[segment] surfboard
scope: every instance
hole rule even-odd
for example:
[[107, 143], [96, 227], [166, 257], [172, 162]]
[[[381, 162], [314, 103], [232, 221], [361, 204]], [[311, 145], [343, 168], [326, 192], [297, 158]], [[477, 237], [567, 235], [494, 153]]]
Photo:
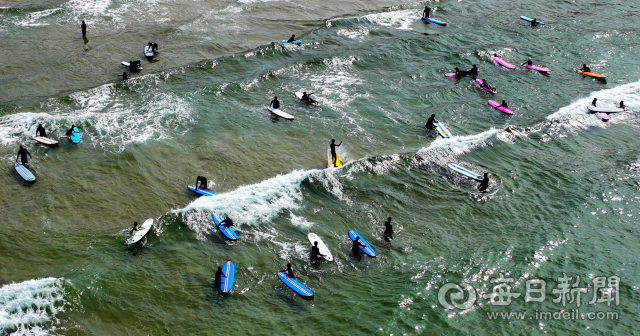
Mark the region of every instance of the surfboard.
[[36, 180], [36, 178], [31, 171], [26, 168], [26, 167], [19, 163], [15, 163], [14, 167], [15, 169], [22, 178], [27, 181], [31, 182]]
[[[295, 92], [295, 96], [299, 99], [302, 100], [303, 94], [303, 92]], [[320, 104], [317, 101], [316, 102], [311, 104], [312, 105], [317, 106]], [[305, 101], [303, 101], [306, 103], [309, 103]]]
[[235, 264], [231, 261], [227, 261], [222, 267], [223, 274], [221, 280], [220, 287], [223, 293], [229, 293], [233, 286], [235, 275]]
[[440, 25], [446, 25], [446, 22], [431, 18], [422, 17], [422, 18], [425, 23], [434, 23]]
[[50, 145], [54, 145], [58, 144], [58, 141], [51, 139], [39, 136], [31, 136], [31, 138], [35, 140], [44, 144]]
[[547, 72], [551, 71], [551, 69], [542, 67], [540, 66], [533, 65], [529, 65], [525, 63], [524, 63], [520, 65], [522, 66], [529, 69], [535, 70], [541, 72]]
[[319, 236], [314, 233], [308, 233], [308, 239], [313, 247], [315, 242], [318, 242], [318, 246], [320, 254], [322, 254], [323, 258], [328, 261], [333, 261], [333, 258], [331, 253], [328, 248], [320, 238]]
[[74, 143], [79, 143], [81, 139], [81, 134], [79, 133], [79, 129], [76, 127], [74, 127], [73, 131], [69, 136], [70, 140]]
[[376, 257], [377, 255], [375, 251], [371, 245], [356, 231], [354, 230], [350, 230], [348, 234], [350, 239], [353, 241], [355, 241], [356, 236], [359, 237], [361, 244], [359, 247], [365, 254], [372, 257]]
[[[529, 22], [533, 21], [533, 19], [525, 16], [520, 16], [520, 18], [524, 20]], [[536, 21], [537, 23], [541, 25], [544, 25], [545, 23], [541, 21], [537, 20]]]
[[449, 73], [445, 73], [445, 76], [450, 77], [454, 77], [458, 75], [458, 73], [456, 72], [453, 72]]
[[593, 106], [591, 105], [587, 107], [590, 111], [598, 113], [620, 113], [626, 111], [622, 108], [616, 107], [609, 107]]
[[[300, 40], [296, 40], [290, 43], [298, 44], [297, 45], [301, 44], [301, 41]], [[282, 43], [289, 43], [288, 40], [283, 40]]]
[[340, 158], [338, 153], [336, 153], [336, 163], [334, 167], [332, 157], [330, 150], [329, 148], [328, 153], [328, 167], [333, 168], [337, 168], [341, 167], [341, 163]]
[[278, 272], [277, 275], [280, 280], [288, 287], [298, 294], [304, 297], [313, 297], [313, 292], [308, 288], [294, 278], [290, 278], [283, 272]]
[[496, 101], [492, 100], [490, 100], [489, 99], [488, 104], [492, 106], [498, 110], [504, 113], [509, 114], [513, 114], [515, 113], [511, 110], [505, 107], [501, 106], [501, 104]]
[[448, 130], [444, 125], [444, 124], [436, 120], [434, 120], [434, 126], [435, 126], [438, 133], [444, 138], [451, 138], [452, 136], [450, 132]]
[[506, 68], [510, 69], [514, 69], [517, 68], [513, 65], [507, 62], [499, 57], [495, 56], [491, 56], [492, 59], [499, 64]]
[[[130, 63], [128, 62], [122, 61], [121, 64], [127, 67], [130, 67]], [[144, 69], [141, 67], [136, 68], [139, 70], [140, 70]]]
[[452, 163], [449, 163], [448, 166], [455, 171], [468, 177], [479, 181], [482, 181], [482, 176], [467, 169]]
[[147, 45], [147, 46], [144, 47], [144, 51], [143, 52], [147, 59], [151, 59], [154, 55], [153, 49]]
[[267, 109], [274, 114], [285, 119], [289, 120], [293, 120], [294, 118], [295, 117], [279, 109], [276, 109], [269, 107]]
[[153, 222], [153, 218], [149, 218], [141, 225], [139, 230], [138, 231], [134, 231], [129, 240], [128, 239], [128, 244], [133, 244], [139, 242], [148, 232], [152, 226]]
[[220, 224], [223, 220], [218, 214], [214, 212], [212, 215], [213, 220], [216, 226], [225, 237], [232, 240], [236, 240], [237, 239], [237, 235], [233, 229], [224, 225], [220, 225]]
[[188, 188], [190, 190], [203, 196], [213, 196], [217, 195], [216, 193], [209, 191], [205, 189], [196, 189], [196, 187], [194, 186], [189, 185]]
[[595, 78], [597, 78], [601, 79], [606, 78], [606, 75], [603, 75], [591, 72], [585, 72], [580, 70], [576, 70], [578, 73]]
[[598, 116], [604, 121], [608, 121], [610, 118], [608, 114], [606, 113], [598, 113]]
[[488, 92], [493, 94], [497, 93], [497, 89], [490, 89], [484, 86], [484, 81], [481, 79], [475, 79], [476, 83], [483, 89]]

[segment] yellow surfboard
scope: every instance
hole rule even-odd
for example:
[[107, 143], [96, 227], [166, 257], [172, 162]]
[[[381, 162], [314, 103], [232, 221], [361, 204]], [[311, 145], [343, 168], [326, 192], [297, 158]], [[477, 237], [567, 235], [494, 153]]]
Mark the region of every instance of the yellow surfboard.
[[606, 75], [603, 75], [595, 73], [590, 72], [586, 72], [579, 70], [577, 72], [584, 75], [596, 78], [606, 78]]
[[[328, 154], [328, 167], [334, 167], [331, 154], [329, 149]], [[341, 165], [341, 163], [339, 155], [336, 152], [336, 163], [335, 168], [339, 168]]]

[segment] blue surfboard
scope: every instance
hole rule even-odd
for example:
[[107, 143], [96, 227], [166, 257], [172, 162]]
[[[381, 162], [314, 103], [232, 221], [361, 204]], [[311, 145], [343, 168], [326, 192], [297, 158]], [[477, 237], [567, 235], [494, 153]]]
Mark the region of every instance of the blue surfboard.
[[480, 181], [482, 181], [483, 177], [478, 174], [471, 171], [467, 169], [452, 163], [449, 163], [448, 166], [459, 173], [464, 175], [470, 178]]
[[24, 180], [29, 181], [31, 182], [36, 180], [36, 178], [31, 171], [26, 168], [26, 167], [19, 163], [15, 163], [14, 167], [18, 173]]
[[[302, 43], [301, 42], [300, 40], [296, 40], [291, 43], [298, 44], [298, 45]], [[289, 40], [283, 40], [282, 43], [288, 43], [287, 41]]]
[[[520, 16], [520, 18], [526, 21], [530, 21], [529, 22], [533, 21], [533, 19], [525, 16]], [[537, 23], [541, 25], [544, 25], [544, 22], [537, 20], [536, 21]]]
[[231, 227], [228, 227], [224, 225], [221, 226], [219, 223], [223, 221], [218, 214], [214, 212], [212, 215], [213, 220], [217, 228], [222, 232], [225, 237], [232, 240], [236, 240], [237, 239], [237, 235]]
[[81, 133], [80, 135], [79, 130], [76, 126], [75, 128], [74, 126], [73, 131], [69, 137], [72, 142], [77, 144], [78, 143], [80, 142], [81, 138]]
[[360, 249], [367, 255], [372, 257], [376, 257], [377, 255], [375, 251], [371, 245], [356, 231], [354, 230], [350, 230], [348, 234], [350, 239], [353, 241], [355, 241], [356, 236], [359, 237], [360, 242], [365, 245], [360, 245]]
[[222, 267], [222, 269], [223, 275], [222, 275], [220, 287], [223, 293], [229, 293], [233, 286], [235, 275], [235, 266], [233, 262], [231, 261], [227, 261]]
[[446, 22], [441, 21], [436, 19], [423, 17], [422, 19], [426, 22], [424, 23], [429, 23], [429, 22], [438, 24], [439, 25], [446, 25]]
[[205, 189], [198, 189], [194, 186], [188, 186], [188, 189], [203, 196], [213, 196], [217, 195], [216, 193], [209, 191]]
[[283, 272], [278, 272], [277, 274], [279, 279], [288, 287], [298, 294], [304, 297], [313, 297], [313, 292], [308, 288], [294, 278], [290, 278]]

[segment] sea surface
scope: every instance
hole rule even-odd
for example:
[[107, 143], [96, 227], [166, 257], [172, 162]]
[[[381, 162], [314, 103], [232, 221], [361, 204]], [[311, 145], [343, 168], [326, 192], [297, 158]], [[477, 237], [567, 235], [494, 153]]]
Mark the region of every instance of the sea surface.
[[[80, 0], [0, 1], [0, 335], [638, 335], [640, 331], [640, 229], [640, 138], [639, 3], [635, 1], [596, 1], [448, 0], [425, 2], [374, 0], [303, 1], [299, 0]], [[316, 294], [310, 301], [291, 292], [275, 275], [291, 261], [299, 280]], [[221, 295], [214, 284], [214, 271], [229, 259], [236, 263], [236, 281], [230, 295]], [[20, 143], [33, 154], [29, 166], [38, 179], [33, 185], [23, 181], [12, 167]], [[320, 235], [336, 259], [316, 266], [309, 264], [310, 232]], [[499, 91], [494, 96], [478, 87], [471, 77], [445, 78], [453, 68], [472, 67]], [[352, 256], [348, 230], [357, 230], [379, 254], [376, 258]], [[134, 221], [141, 222], [153, 217], [154, 226], [141, 245], [131, 247], [124, 243]], [[233, 218], [239, 239], [229, 242], [213, 227], [212, 211]], [[604, 122], [586, 109], [595, 97], [603, 107], [623, 101], [628, 108]], [[448, 168], [450, 162], [491, 178], [487, 192], [479, 193], [476, 182]], [[342, 168], [326, 168], [329, 140], [341, 141]], [[207, 177], [215, 197], [199, 197], [186, 188], [200, 175]], [[424, 124], [432, 113], [454, 136], [447, 140], [425, 130]], [[40, 122], [60, 145], [49, 148], [30, 139]], [[119, 62], [142, 59], [142, 70], [123, 83], [118, 77], [125, 69]], [[274, 118], [266, 108], [275, 95], [294, 121]], [[419, 19], [425, 4], [448, 26], [426, 24]], [[585, 63], [608, 78], [600, 81], [574, 72]], [[488, 99], [506, 100], [515, 115], [505, 115], [487, 104]], [[63, 134], [73, 123], [82, 131], [82, 143], [75, 145]], [[312, 107], [294, 98], [297, 91], [311, 92], [321, 105]], [[159, 43], [159, 53], [151, 63], [141, 53], [149, 41]], [[547, 75], [518, 66], [530, 57], [535, 64], [553, 69]], [[384, 241], [384, 219], [393, 217], [394, 239]], [[494, 52], [517, 67], [511, 71], [491, 61]], [[533, 27], [518, 16], [538, 17], [546, 25]], [[279, 43], [293, 34], [303, 42], [301, 46]], [[88, 22], [87, 40], [81, 37], [80, 20]]]

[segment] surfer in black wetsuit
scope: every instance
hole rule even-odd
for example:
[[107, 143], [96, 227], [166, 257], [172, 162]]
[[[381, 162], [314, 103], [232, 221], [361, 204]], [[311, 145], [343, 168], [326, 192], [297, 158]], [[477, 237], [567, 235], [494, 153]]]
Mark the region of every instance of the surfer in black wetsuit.
[[424, 18], [429, 18], [431, 9], [427, 6], [426, 5], [423, 11], [423, 14], [422, 14]]
[[295, 40], [295, 35], [292, 35], [287, 41], [287, 43], [293, 43], [296, 39]]
[[222, 221], [221, 221], [219, 225], [222, 226], [223, 226], [224, 223], [224, 226], [229, 227], [233, 226], [233, 220], [229, 217], [228, 216]]
[[537, 23], [537, 18], [533, 18], [531, 22], [531, 26], [537, 26], [538, 22]]
[[457, 67], [454, 68], [455, 71], [454, 71], [457, 77], [463, 76], [465, 73], [466, 72], [461, 70]]
[[391, 223], [392, 219], [391, 217], [388, 217], [387, 221], [384, 223], [385, 229], [384, 234], [386, 242], [387, 241], [391, 241], [389, 240], [394, 238], [392, 236], [393, 232], [393, 228]]
[[332, 163], [336, 168], [336, 152], [335, 147], [339, 147], [342, 143], [342, 140], [339, 145], [338, 143], [336, 146], [335, 141], [335, 139], [332, 139], [330, 145], [330, 151], [332, 158]]
[[222, 277], [224, 274], [222, 270], [222, 267], [218, 267], [217, 271], [215, 273], [215, 282], [216, 286], [219, 290], [223, 290], [222, 289], [220, 285], [222, 282]]
[[533, 64], [532, 65], [532, 60], [531, 58], [527, 58], [529, 59], [524, 63], [522, 64], [528, 64], [526, 65], [532, 66]]
[[302, 100], [310, 104], [314, 104], [318, 102], [316, 101], [309, 96], [313, 94], [314, 93], [311, 93], [307, 94], [307, 92], [303, 92], [303, 95], [301, 99]]
[[295, 278], [295, 275], [292, 269], [291, 264], [292, 263], [287, 263], [287, 269], [279, 271], [281, 272], [285, 272], [289, 278]]
[[73, 123], [71, 127], [65, 134], [66, 136], [70, 136], [74, 131], [75, 126], [76, 127]]
[[27, 163], [27, 154], [31, 159], [32, 157], [29, 151], [21, 145], [20, 144], [19, 150], [17, 154], [16, 163], [20, 157], [22, 165], [26, 165]]
[[36, 132], [36, 136], [46, 137], [46, 132], [44, 127], [40, 124], [39, 123]]
[[125, 72], [123, 72], [123, 74], [118, 76], [123, 77], [122, 80], [124, 81], [128, 80], [128, 74]]
[[[201, 189], [206, 190], [207, 188], [207, 180], [206, 178], [201, 176], [197, 176], [196, 183], [195, 185], [196, 189]], [[198, 187], [198, 183], [200, 183], [200, 187]]]
[[356, 236], [352, 243], [352, 254], [353, 252], [354, 256], [359, 257], [361, 256], [361, 251], [360, 246], [364, 246], [360, 241], [359, 237], [357, 236]]
[[502, 100], [502, 102], [500, 106], [503, 107], [508, 108], [508, 106], [506, 100]]
[[485, 79], [481, 79], [482, 83], [481, 86], [489, 90], [490, 91], [495, 91], [495, 88], [493, 87], [489, 84], [488, 83]]
[[274, 98], [271, 102], [269, 106], [269, 107], [273, 107], [275, 109], [279, 109], [280, 105], [280, 101], [279, 103], [277, 96], [274, 96]]
[[158, 49], [158, 44], [156, 43], [152, 43], [152, 49], [155, 53]]
[[431, 130], [435, 128], [434, 122], [435, 124], [435, 114], [432, 114], [428, 119], [425, 126], [429, 130]]
[[619, 106], [619, 108], [625, 109], [627, 107], [625, 106], [623, 101], [620, 101]]
[[578, 70], [585, 72], [591, 72], [589, 67], [586, 66], [586, 64], [583, 64], [583, 67], [580, 69]]
[[596, 105], [597, 99], [598, 98], [594, 98], [591, 104], [593, 105], [591, 106], [598, 106]]
[[82, 32], [82, 37], [86, 39], [86, 36], [87, 26], [84, 20], [82, 20], [81, 28]]
[[474, 64], [471, 69], [470, 69], [465, 72], [469, 75], [473, 76], [477, 76], [478, 72], [478, 69], [476, 65]]
[[488, 186], [489, 180], [488, 173], [484, 173], [484, 176], [477, 189], [482, 192], [485, 192]]
[[314, 263], [319, 263], [321, 260], [323, 256], [321, 253], [320, 255], [320, 251], [318, 247], [318, 242], [316, 241], [312, 247], [311, 250], [311, 262]]

